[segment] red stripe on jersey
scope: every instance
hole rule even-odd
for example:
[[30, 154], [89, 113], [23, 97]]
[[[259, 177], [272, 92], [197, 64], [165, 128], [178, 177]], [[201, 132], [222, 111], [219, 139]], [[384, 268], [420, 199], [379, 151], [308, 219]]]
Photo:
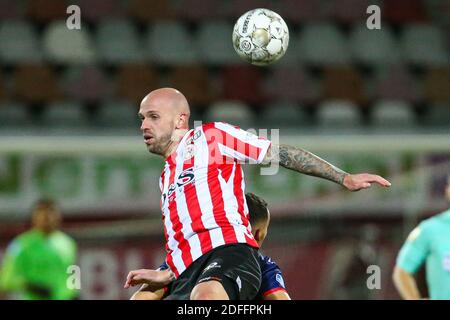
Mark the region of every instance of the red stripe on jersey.
[[[209, 231], [205, 228], [201, 219], [202, 213], [198, 199], [195, 183], [190, 183], [184, 186], [184, 191], [188, 212], [191, 218], [192, 223], [191, 224], [192, 230], [198, 235], [201, 247], [202, 255], [212, 249], [212, 243]], [[186, 160], [183, 166], [183, 171], [190, 168], [194, 165], [195, 157], [192, 161]]]
[[[182, 259], [185, 266], [191, 265], [192, 261], [191, 250], [189, 242], [187, 241], [182, 233], [182, 225], [180, 221], [176, 203], [177, 203], [176, 198], [176, 194], [175, 189], [171, 195], [167, 195], [169, 203], [170, 219], [172, 223], [172, 228], [174, 232], [174, 239], [178, 241], [178, 246], [182, 253]], [[175, 176], [176, 166], [172, 166], [169, 181], [169, 186], [175, 183]], [[172, 201], [169, 198], [174, 197]]]
[[259, 156], [262, 150], [262, 148], [257, 147], [247, 143], [241, 140], [222, 130], [215, 127], [221, 134], [221, 140], [217, 142], [222, 144], [233, 150], [234, 150], [252, 159], [257, 160], [259, 159]]
[[[237, 164], [236, 166], [234, 178], [234, 194], [236, 197], [238, 205], [238, 211], [241, 217], [244, 226], [249, 230], [249, 234], [251, 234], [250, 230], [248, 229], [249, 225], [249, 220], [248, 215], [245, 214], [244, 207], [244, 192], [242, 186], [242, 178], [243, 180], [241, 164]], [[259, 249], [259, 245], [253, 237], [250, 237], [245, 234], [246, 242], [250, 245]]]
[[[231, 243], [238, 243], [237, 238], [233, 227], [227, 219], [224, 206], [223, 195], [218, 175], [220, 174], [219, 169], [217, 164], [209, 164], [208, 167], [208, 171], [207, 176], [208, 186], [211, 197], [213, 209], [214, 217], [217, 224], [221, 229], [224, 240], [226, 244]], [[208, 143], [208, 148], [210, 155], [215, 144]], [[221, 166], [230, 166], [235, 164], [224, 164]]]

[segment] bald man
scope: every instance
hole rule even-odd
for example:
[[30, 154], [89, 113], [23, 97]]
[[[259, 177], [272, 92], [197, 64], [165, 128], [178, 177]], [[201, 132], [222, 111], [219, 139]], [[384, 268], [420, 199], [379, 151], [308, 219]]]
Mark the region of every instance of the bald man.
[[252, 234], [245, 197], [245, 185], [241, 163], [268, 164], [275, 162], [288, 169], [301, 173], [333, 181], [352, 191], [369, 188], [373, 182], [384, 187], [389, 187], [390, 183], [380, 176], [369, 174], [349, 174], [305, 150], [287, 145], [276, 145], [265, 139], [249, 133], [229, 124], [221, 122], [208, 123], [190, 130], [188, 124], [190, 113], [189, 105], [183, 94], [172, 88], [162, 88], [151, 92], [142, 100], [138, 114], [142, 122], [141, 127], [145, 143], [149, 151], [165, 158], [164, 169], [160, 177], [161, 201], [167, 252], [166, 261], [174, 280], [172, 286], [172, 297], [187, 296], [194, 300], [221, 299], [246, 300], [256, 298], [261, 282], [261, 271], [258, 262], [258, 245]]

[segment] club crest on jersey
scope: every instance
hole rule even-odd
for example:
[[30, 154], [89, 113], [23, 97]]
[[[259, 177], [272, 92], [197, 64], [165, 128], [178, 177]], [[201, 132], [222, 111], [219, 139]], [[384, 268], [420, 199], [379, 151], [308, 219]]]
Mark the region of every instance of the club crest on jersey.
[[192, 158], [195, 154], [196, 149], [194, 144], [190, 144], [186, 146], [184, 156], [184, 160], [187, 160]]

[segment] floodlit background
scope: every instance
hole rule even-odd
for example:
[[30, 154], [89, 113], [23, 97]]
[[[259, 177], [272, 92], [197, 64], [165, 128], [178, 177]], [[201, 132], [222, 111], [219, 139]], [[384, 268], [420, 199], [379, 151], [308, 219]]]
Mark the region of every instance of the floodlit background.
[[[10, 240], [29, 227], [31, 205], [40, 195], [52, 196], [60, 203], [64, 218], [63, 230], [75, 238], [79, 247], [78, 264], [81, 268], [81, 299], [128, 299], [133, 292], [122, 288], [127, 271], [136, 268], [156, 268], [164, 259], [164, 238], [159, 206], [158, 179], [162, 169], [162, 159], [148, 153], [140, 134], [137, 114], [139, 102], [148, 91], [163, 86], [175, 87], [186, 95], [192, 106], [192, 121], [226, 121], [244, 128], [265, 129], [279, 129], [280, 142], [305, 148], [348, 171], [379, 173], [393, 183], [390, 191], [375, 187], [359, 193], [350, 193], [335, 184], [280, 169], [276, 176], [262, 176], [258, 167], [246, 166], [246, 188], [267, 200], [272, 214], [272, 223], [263, 251], [274, 259], [282, 268], [289, 293], [293, 299], [399, 299], [391, 280], [391, 273], [399, 247], [418, 222], [447, 208], [444, 192], [446, 177], [450, 170], [450, 2], [443, 0], [278, 0], [150, 0], [111, 1], [107, 0], [0, 0], [0, 257]], [[265, 7], [280, 13], [290, 28], [290, 43], [286, 56], [270, 67], [255, 67], [241, 61], [232, 48], [231, 33], [235, 20], [246, 11], [258, 7]], [[81, 30], [68, 30], [66, 9], [71, 3], [81, 7]], [[368, 30], [366, 9], [372, 3], [381, 7], [381, 30]], [[381, 267], [381, 290], [368, 290], [366, 267], [374, 264]]]

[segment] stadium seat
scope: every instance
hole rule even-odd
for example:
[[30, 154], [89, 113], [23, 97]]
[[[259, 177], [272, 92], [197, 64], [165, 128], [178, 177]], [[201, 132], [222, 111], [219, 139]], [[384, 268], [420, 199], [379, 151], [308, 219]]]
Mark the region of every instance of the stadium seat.
[[6, 128], [17, 127], [25, 125], [30, 124], [30, 119], [27, 113], [26, 106], [22, 103], [14, 101], [6, 101], [0, 104], [0, 128]]
[[74, 66], [69, 68], [64, 72], [63, 81], [65, 94], [71, 99], [89, 103], [97, 103], [105, 97], [111, 95], [111, 84], [108, 77], [100, 69], [95, 66]]
[[6, 98], [7, 97], [7, 93], [6, 82], [4, 77], [0, 69], [0, 102]]
[[366, 103], [364, 83], [359, 72], [351, 67], [344, 67], [329, 67], [324, 70], [323, 81], [323, 92], [324, 98], [329, 99], [349, 100], [356, 104], [360, 105]]
[[15, 0], [0, 0], [0, 21], [11, 20], [16, 20], [23, 19], [25, 14], [24, 9], [22, 5], [19, 1]]
[[346, 38], [336, 26], [330, 23], [313, 23], [305, 26], [302, 32], [300, 33], [299, 42], [301, 44], [299, 52], [301, 61], [315, 65], [340, 64], [348, 63], [351, 60]]
[[262, 125], [267, 128], [281, 128], [285, 126], [294, 127], [297, 129], [301, 129], [301, 127], [307, 125], [308, 121], [308, 117], [305, 111], [301, 106], [296, 103], [283, 100], [277, 100], [264, 106], [261, 118], [258, 117], [258, 123]]
[[318, 116], [318, 122], [321, 128], [326, 129], [330, 129], [332, 130], [338, 128], [353, 129], [359, 127], [360, 123], [360, 115], [358, 107], [350, 101], [342, 100], [324, 100], [318, 107], [317, 118]]
[[4, 63], [10, 64], [36, 62], [41, 60], [42, 56], [36, 32], [32, 24], [24, 21], [16, 20], [12, 20], [10, 21], [2, 21], [0, 27], [0, 60]]
[[191, 34], [182, 23], [173, 21], [161, 21], [155, 23], [149, 27], [147, 34], [147, 51], [148, 57], [152, 63], [156, 63], [164, 65], [174, 65], [186, 63], [196, 63], [198, 60], [198, 53]]
[[365, 0], [333, 0], [331, 5], [329, 7], [330, 16], [338, 22], [348, 24], [365, 22], [368, 16], [366, 12], [367, 8], [373, 3], [373, 1]]
[[432, 104], [427, 108], [427, 112], [425, 116], [424, 123], [428, 125], [434, 129], [441, 127], [448, 131], [450, 127], [450, 104]]
[[374, 79], [374, 89], [372, 98], [390, 100], [402, 100], [413, 104], [418, 102], [422, 97], [421, 88], [415, 78], [409, 73], [407, 69], [400, 65], [393, 66], [388, 66], [376, 69]]
[[281, 65], [273, 68], [271, 73], [265, 79], [265, 91], [271, 100], [284, 100], [294, 102], [305, 102], [307, 103], [312, 102], [318, 97], [312, 79], [309, 79], [302, 67], [296, 66], [287, 66]]
[[83, 126], [87, 124], [87, 119], [83, 109], [83, 105], [78, 102], [74, 101], [62, 101], [49, 104], [45, 107], [42, 119], [44, 124], [49, 126], [52, 128], [58, 127], [65, 128], [74, 128]]
[[137, 29], [133, 23], [129, 20], [121, 19], [108, 19], [99, 23], [96, 35], [96, 40], [98, 47], [98, 53], [101, 59], [110, 64], [114, 64], [143, 61], [144, 57], [142, 49], [141, 43]]
[[350, 36], [350, 44], [353, 55], [356, 61], [370, 67], [374, 65], [383, 65], [393, 63], [397, 63], [400, 59], [400, 50], [389, 26], [385, 26], [378, 30], [370, 30], [364, 25], [357, 24], [353, 29]]
[[124, 65], [120, 67], [116, 76], [116, 92], [119, 97], [131, 103], [139, 104], [145, 95], [153, 89], [158, 87], [159, 81], [158, 76], [148, 65], [140, 64], [130, 64], [128, 65]]
[[230, 123], [230, 124], [239, 126], [245, 130], [252, 126], [254, 123], [253, 114], [250, 108], [244, 103], [239, 101], [229, 100], [222, 100], [214, 103], [209, 107], [207, 109], [205, 115], [205, 121], [207, 122], [220, 121]]
[[390, 0], [382, 2], [381, 11], [384, 19], [389, 22], [395, 24], [402, 25], [406, 23], [418, 22], [422, 22], [426, 21], [426, 17], [423, 5], [425, 1], [419, 0]]
[[446, 48], [446, 44], [445, 33], [438, 26], [417, 24], [415, 25], [404, 26], [401, 38], [402, 54], [408, 63], [419, 66], [445, 66], [449, 65], [450, 61], [448, 50]]
[[35, 104], [48, 103], [53, 101], [60, 97], [60, 92], [54, 71], [47, 66], [43, 65], [23, 65], [16, 69], [13, 75], [13, 88], [16, 98], [28, 103]]
[[120, 100], [109, 101], [102, 103], [98, 111], [97, 118], [97, 123], [105, 127], [128, 127], [138, 129], [140, 125], [139, 123], [139, 119], [137, 115], [138, 111], [138, 106], [130, 102], [125, 101], [118, 99]]
[[384, 130], [388, 129], [397, 130], [404, 128], [411, 128], [414, 124], [414, 112], [412, 106], [407, 102], [399, 100], [379, 100], [373, 107], [372, 122], [375, 126]]
[[444, 68], [435, 68], [428, 70], [425, 76], [424, 82], [425, 96], [426, 100], [434, 104], [446, 104], [450, 105], [450, 67], [446, 67]]
[[[210, 0], [206, 1], [202, 0], [181, 0], [177, 3], [176, 12], [176, 16], [183, 20], [190, 21], [198, 23], [203, 20], [208, 20], [212, 18], [216, 18], [224, 14], [224, 12], [221, 12], [221, 2], [224, 1], [216, 0]], [[240, 13], [243, 14], [244, 12]]]
[[262, 88], [263, 85], [262, 80], [261, 70], [254, 67], [246, 65], [234, 65], [232, 66], [228, 66], [223, 69], [223, 74], [222, 78], [223, 82], [223, 98], [226, 100], [232, 100], [243, 101], [250, 104], [260, 104], [264, 98]]
[[209, 77], [208, 74], [208, 70], [200, 66], [186, 65], [174, 68], [168, 77], [168, 84], [173, 87], [181, 91], [187, 98], [191, 106], [202, 107], [206, 107], [211, 102], [213, 95]]
[[313, 22], [316, 22], [324, 18], [324, 11], [322, 8], [322, 4], [320, 1], [312, 0], [279, 0], [274, 4], [276, 7], [276, 12], [280, 14], [286, 21], [288, 23], [301, 24]]
[[104, 19], [119, 18], [124, 16], [125, 9], [122, 1], [100, 0], [78, 0], [76, 4], [82, 9], [82, 19], [92, 23], [96, 23]]
[[94, 47], [86, 26], [79, 30], [74, 31], [67, 28], [65, 19], [49, 24], [43, 34], [43, 49], [46, 56], [47, 60], [58, 63], [65, 64], [92, 63], [95, 59], [95, 54]]
[[67, 15], [66, 11], [70, 3], [63, 0], [35, 0], [31, 1], [27, 1], [27, 12], [30, 18], [37, 22], [42, 23], [47, 23], [54, 20], [62, 19], [66, 19]]
[[233, 29], [233, 25], [227, 21], [224, 20], [220, 21], [208, 21], [201, 24], [196, 37], [196, 46], [199, 50], [199, 55], [201, 60], [209, 64], [216, 65], [239, 63], [241, 62], [233, 47], [231, 39], [231, 33]]
[[232, 16], [236, 19], [246, 12], [253, 9], [258, 8], [270, 8], [271, 6], [271, 1], [269, 0], [248, 0], [244, 1], [240, 0], [228, 0], [229, 4], [230, 2], [230, 7]]
[[175, 10], [171, 4], [173, 2], [170, 0], [154, 0], [150, 1], [146, 0], [132, 0], [129, 4], [129, 12], [131, 17], [142, 23], [146, 23], [157, 20], [164, 19], [175, 18]]

